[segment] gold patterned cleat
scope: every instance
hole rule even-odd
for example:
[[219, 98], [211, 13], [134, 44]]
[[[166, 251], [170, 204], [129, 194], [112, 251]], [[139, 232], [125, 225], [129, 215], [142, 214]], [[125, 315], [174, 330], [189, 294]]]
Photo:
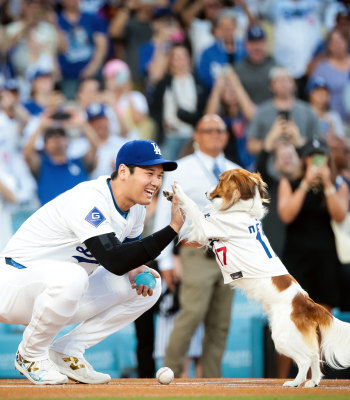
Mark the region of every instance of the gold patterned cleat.
[[37, 361], [29, 361], [23, 358], [21, 354], [17, 351], [15, 362], [15, 368], [23, 375], [33, 383], [40, 385], [54, 385], [68, 383], [68, 379], [66, 375], [61, 374], [58, 370], [49, 359]]
[[84, 357], [76, 357], [63, 354], [57, 352], [51, 349], [49, 352], [50, 359], [61, 373], [66, 375], [70, 378], [79, 382], [93, 384], [103, 384], [108, 383], [112, 378], [107, 374], [95, 371], [93, 368]]

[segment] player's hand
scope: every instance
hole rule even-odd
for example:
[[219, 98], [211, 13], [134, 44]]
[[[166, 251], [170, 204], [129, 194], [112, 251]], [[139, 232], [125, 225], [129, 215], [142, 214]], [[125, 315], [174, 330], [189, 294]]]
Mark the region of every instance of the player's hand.
[[149, 289], [146, 285], [139, 285], [138, 289], [137, 286], [135, 282], [135, 277], [146, 270], [149, 270], [155, 278], [160, 278], [160, 275], [154, 269], [150, 268], [145, 265], [143, 265], [130, 271], [128, 273], [129, 280], [132, 288], [137, 290], [137, 294], [139, 295], [143, 295], [144, 297], [153, 295], [153, 289]]

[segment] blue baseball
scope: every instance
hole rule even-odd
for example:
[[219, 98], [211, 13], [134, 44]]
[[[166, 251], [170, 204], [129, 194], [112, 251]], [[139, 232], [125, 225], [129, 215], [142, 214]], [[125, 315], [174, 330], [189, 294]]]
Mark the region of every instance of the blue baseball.
[[135, 277], [135, 283], [137, 286], [138, 289], [139, 285], [143, 285], [148, 287], [148, 289], [154, 289], [156, 285], [156, 279], [153, 275], [149, 270], [147, 270], [139, 274]]

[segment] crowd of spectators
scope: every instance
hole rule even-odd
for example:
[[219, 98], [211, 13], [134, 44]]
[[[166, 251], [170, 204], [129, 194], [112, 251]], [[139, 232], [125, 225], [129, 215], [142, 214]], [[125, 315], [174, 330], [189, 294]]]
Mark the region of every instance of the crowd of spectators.
[[290, 235], [290, 220], [277, 211], [278, 190], [281, 178], [290, 192], [296, 189], [286, 182], [304, 177], [295, 174], [302, 146], [311, 140], [325, 140], [337, 174], [350, 186], [349, 150], [350, 134], [350, 1], [322, 0], [28, 0], [0, 0], [0, 213], [2, 224], [0, 248], [4, 247], [12, 232], [12, 216], [24, 209], [35, 209], [80, 182], [113, 172], [116, 152], [127, 141], [138, 138], [155, 140], [159, 143], [165, 158], [175, 159], [197, 150], [193, 144], [193, 137], [197, 123], [205, 113], [221, 115], [230, 134], [224, 152], [228, 160], [252, 171], [258, 169], [269, 184], [272, 202], [264, 226], [278, 255], [283, 255], [285, 235]]

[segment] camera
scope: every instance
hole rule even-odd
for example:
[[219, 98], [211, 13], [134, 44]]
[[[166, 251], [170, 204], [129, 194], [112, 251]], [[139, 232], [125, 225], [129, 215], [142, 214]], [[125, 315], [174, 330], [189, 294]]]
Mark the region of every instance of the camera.
[[70, 119], [72, 117], [71, 113], [64, 111], [58, 111], [51, 115], [51, 117], [52, 119], [58, 121], [62, 121]]

